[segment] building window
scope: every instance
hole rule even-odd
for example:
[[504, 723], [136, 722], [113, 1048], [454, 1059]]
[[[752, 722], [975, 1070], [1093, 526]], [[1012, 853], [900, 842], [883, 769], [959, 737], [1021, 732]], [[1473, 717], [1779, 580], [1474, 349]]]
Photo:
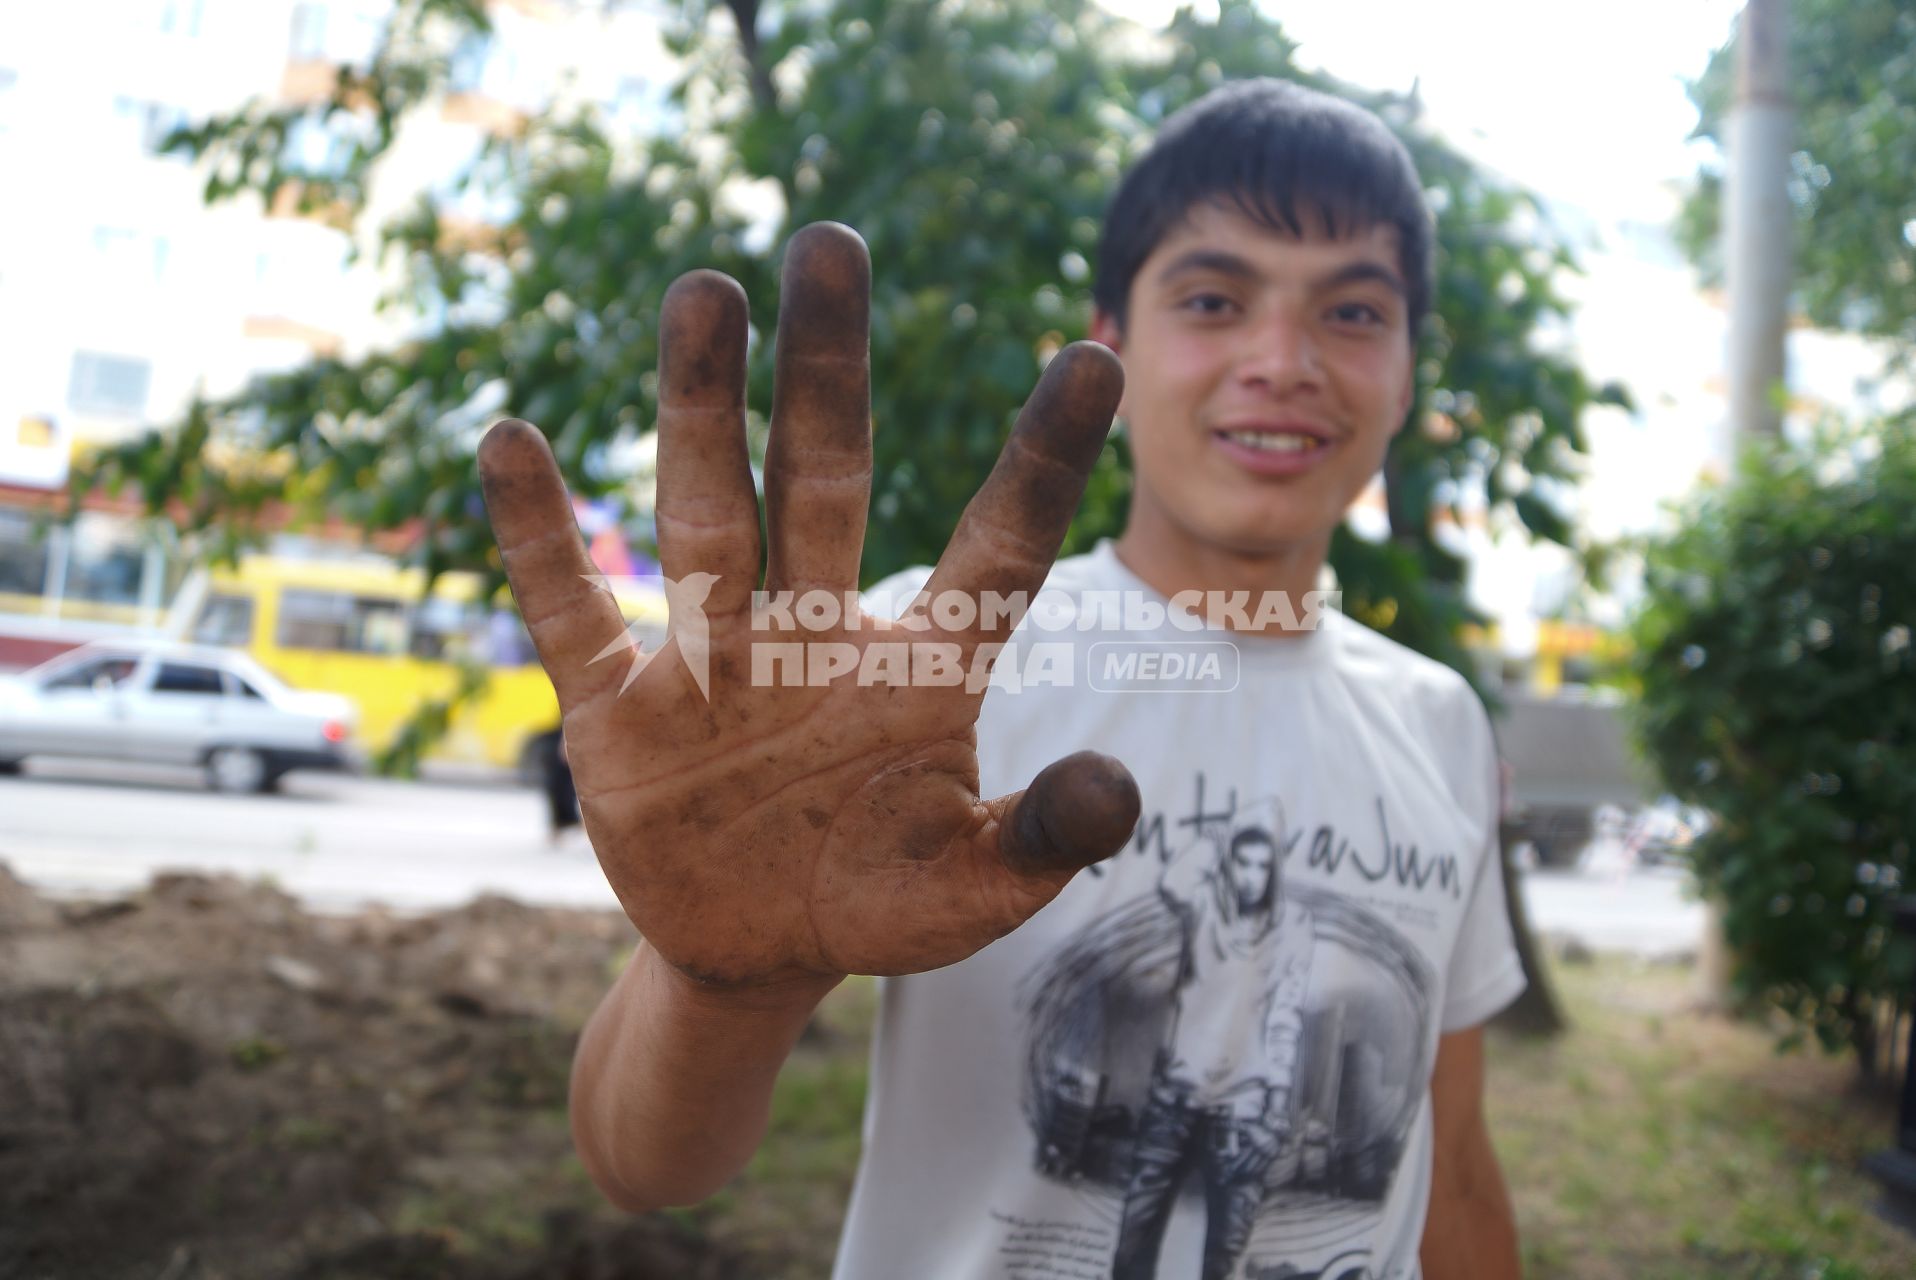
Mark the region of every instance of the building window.
[[158, 28], [160, 33], [192, 38], [199, 36], [204, 12], [204, 0], [160, 0], [160, 8]]
[[40, 532], [36, 518], [27, 512], [13, 509], [0, 509], [0, 593], [39, 597], [45, 592], [49, 557], [48, 540]]
[[63, 600], [105, 605], [134, 606], [141, 604], [147, 571], [147, 554], [137, 529], [112, 516], [83, 515], [70, 527], [65, 582], [59, 586]]
[[138, 417], [145, 412], [151, 379], [151, 364], [145, 359], [79, 351], [74, 354], [68, 396], [69, 406], [80, 412]]
[[9, 131], [15, 101], [18, 73], [8, 68], [0, 68], [0, 136]]
[[161, 154], [160, 148], [170, 133], [186, 123], [186, 114], [182, 108], [163, 103], [120, 96], [114, 99], [114, 113], [122, 136], [135, 140], [144, 153], [155, 156]]

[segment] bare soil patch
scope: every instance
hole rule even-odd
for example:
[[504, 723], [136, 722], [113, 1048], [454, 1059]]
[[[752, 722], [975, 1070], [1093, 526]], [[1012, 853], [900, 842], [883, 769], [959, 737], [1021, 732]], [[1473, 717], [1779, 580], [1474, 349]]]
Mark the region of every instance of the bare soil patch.
[[38, 896], [0, 867], [0, 1280], [52, 1277], [285, 1280], [404, 1277], [728, 1280], [768, 1272], [679, 1218], [624, 1218], [601, 1203], [572, 1156], [563, 1113], [568, 1069], [576, 1034], [635, 936], [617, 913], [542, 910], [494, 898], [433, 916], [313, 917], [273, 888], [199, 876], [163, 876], [137, 897], [110, 903], [55, 903]]

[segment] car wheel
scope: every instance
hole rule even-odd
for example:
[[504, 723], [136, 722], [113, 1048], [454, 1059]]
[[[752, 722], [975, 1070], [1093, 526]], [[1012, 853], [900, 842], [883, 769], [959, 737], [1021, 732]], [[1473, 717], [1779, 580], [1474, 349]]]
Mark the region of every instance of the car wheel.
[[18, 759], [0, 759], [0, 776], [17, 776], [23, 772], [23, 762]]
[[209, 785], [215, 790], [231, 794], [254, 794], [266, 789], [270, 776], [267, 760], [259, 751], [242, 747], [217, 747], [208, 754], [205, 765]]

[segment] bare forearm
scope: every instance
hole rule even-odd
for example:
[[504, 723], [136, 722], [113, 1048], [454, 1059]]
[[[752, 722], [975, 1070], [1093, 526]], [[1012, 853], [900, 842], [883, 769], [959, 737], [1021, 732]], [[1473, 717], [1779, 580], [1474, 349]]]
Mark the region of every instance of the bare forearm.
[[1434, 1171], [1432, 1198], [1420, 1255], [1425, 1280], [1519, 1280], [1521, 1273], [1519, 1246], [1513, 1210], [1502, 1173], [1486, 1134], [1458, 1163], [1439, 1162]]
[[764, 1135], [775, 1078], [819, 1000], [837, 983], [829, 979], [742, 994], [708, 991], [676, 971], [643, 942], [584, 1030], [574, 1062], [570, 1103], [573, 1139], [588, 1173], [613, 1202], [632, 1212], [694, 1203], [711, 1195], [743, 1167]]

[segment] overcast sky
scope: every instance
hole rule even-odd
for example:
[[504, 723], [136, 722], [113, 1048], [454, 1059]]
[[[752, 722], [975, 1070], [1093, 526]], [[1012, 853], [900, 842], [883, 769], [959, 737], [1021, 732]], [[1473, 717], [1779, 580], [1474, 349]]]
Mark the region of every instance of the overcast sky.
[[[1451, 140], [1521, 184], [1600, 215], [1651, 218], [1668, 209], [1667, 184], [1694, 172], [1697, 145], [1684, 141], [1696, 122], [1682, 83], [1700, 74], [1712, 50], [1726, 41], [1740, 0], [1608, 0], [1603, 5], [1546, 0], [1267, 0], [1263, 6], [1300, 45], [1299, 61], [1368, 88], [1406, 90], [1417, 80], [1432, 123]], [[1176, 10], [1178, 0], [1104, 0], [1107, 7], [1157, 27]]]

